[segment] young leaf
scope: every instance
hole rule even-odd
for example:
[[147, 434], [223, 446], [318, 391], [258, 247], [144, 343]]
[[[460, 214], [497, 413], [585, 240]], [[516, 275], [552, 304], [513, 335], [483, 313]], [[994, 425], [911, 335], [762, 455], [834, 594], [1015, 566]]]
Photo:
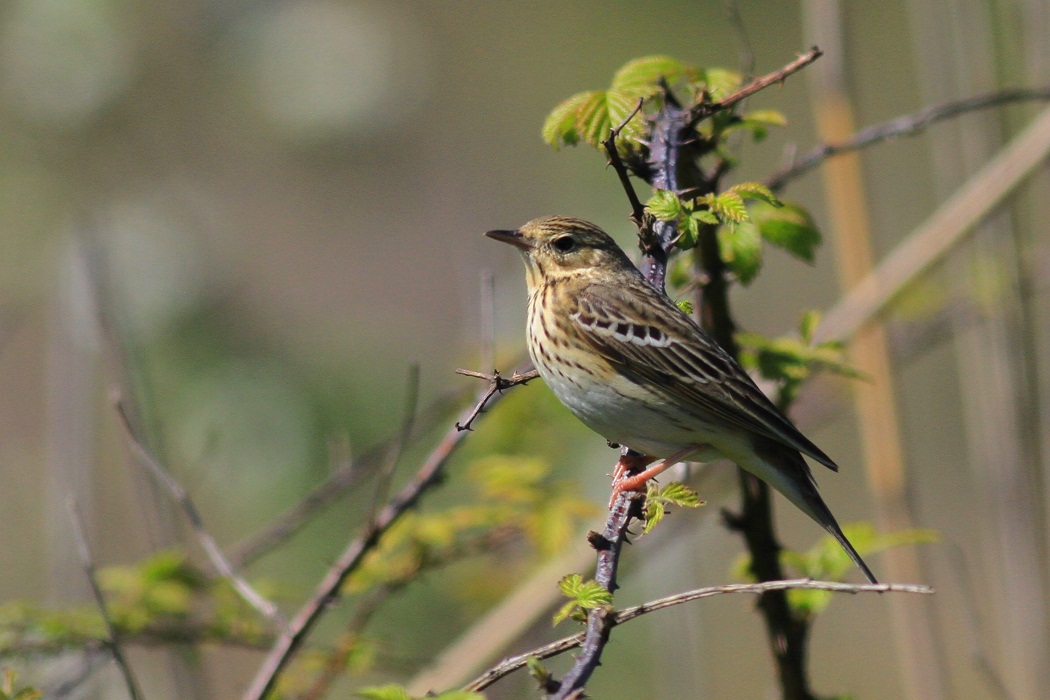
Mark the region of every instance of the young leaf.
[[683, 299], [675, 301], [675, 305], [681, 310], [688, 315], [692, 315], [694, 308], [693, 303], [688, 300]]
[[707, 204], [720, 221], [725, 223], [747, 221], [749, 217], [741, 195], [729, 191], [718, 194], [708, 194], [700, 200], [703, 204]]
[[780, 201], [768, 187], [756, 182], [742, 182], [731, 187], [729, 191], [738, 194], [741, 198], [746, 199], [757, 200], [765, 202], [776, 207], [782, 206]]
[[821, 313], [816, 310], [807, 310], [803, 315], [800, 321], [799, 330], [800, 337], [806, 344], [810, 344], [821, 319]]
[[821, 235], [808, 213], [798, 205], [783, 202], [779, 208], [763, 202], [755, 202], [751, 208], [750, 215], [757, 225], [764, 239], [803, 260], [812, 263], [815, 257], [815, 250], [821, 241]]
[[575, 615], [579, 611], [587, 610], [611, 604], [613, 595], [594, 580], [583, 581], [582, 577], [578, 574], [568, 574], [559, 581], [558, 586], [562, 593], [570, 599], [554, 616], [555, 625], [571, 615]]
[[676, 221], [683, 213], [684, 207], [683, 203], [675, 193], [668, 190], [664, 190], [656, 189], [645, 205], [645, 209], [659, 220], [664, 221]]
[[673, 506], [695, 508], [704, 505], [696, 491], [679, 482], [673, 482], [661, 488], [652, 482], [647, 485], [647, 492], [645, 504], [645, 523], [643, 527], [643, 534], [648, 534], [664, 517], [667, 513], [667, 506]]
[[571, 146], [577, 144], [581, 138], [577, 128], [577, 114], [580, 110], [582, 105], [590, 101], [595, 92], [591, 91], [578, 93], [565, 100], [555, 107], [546, 119], [541, 131], [542, 137], [545, 142], [557, 149], [561, 146]]
[[696, 80], [699, 76], [699, 71], [694, 67], [683, 63], [671, 57], [662, 55], [655, 55], [635, 59], [622, 66], [613, 77], [611, 89], [635, 96], [647, 96], [658, 93], [660, 89], [659, 81], [662, 78], [671, 84], [679, 79]]

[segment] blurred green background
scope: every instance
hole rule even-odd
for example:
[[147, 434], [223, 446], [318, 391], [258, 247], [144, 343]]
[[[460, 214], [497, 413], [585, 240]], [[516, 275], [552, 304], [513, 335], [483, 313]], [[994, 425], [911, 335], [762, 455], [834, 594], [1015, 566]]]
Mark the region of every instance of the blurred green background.
[[[517, 257], [480, 234], [555, 212], [588, 218], [631, 246], [629, 208], [611, 169], [589, 148], [553, 151], [538, 138], [546, 112], [574, 92], [605, 87], [613, 71], [631, 58], [662, 52], [702, 66], [740, 67], [743, 42], [723, 3], [250, 1], [10, 0], [0, 5], [0, 511], [0, 602], [26, 598], [60, 605], [89, 600], [66, 514], [67, 497], [78, 498], [99, 564], [129, 563], [187, 536], [179, 514], [130, 463], [111, 397], [116, 387], [133, 401], [152, 444], [192, 495], [220, 543], [242, 542], [325, 478], [336, 454], [360, 454], [398, 431], [410, 365], [420, 364], [422, 404], [478, 387], [456, 367], [483, 370], [483, 270], [493, 273], [496, 366], [508, 372], [524, 349], [524, 281]], [[940, 667], [929, 668], [947, 698], [1034, 698], [1049, 685], [1047, 536], [1049, 432], [1047, 182], [1043, 172], [967, 244], [921, 281], [887, 319], [916, 524], [940, 531], [941, 543], [920, 550], [936, 598], [906, 602], [933, 623]], [[859, 126], [938, 102], [1000, 88], [1050, 84], [1050, 6], [1044, 2], [741, 2], [736, 3], [759, 74], [775, 69], [835, 28], [826, 60], [839, 67]], [[750, 599], [728, 598], [693, 604], [619, 630], [591, 690], [595, 697], [773, 697], [775, 685], [764, 634]], [[1029, 105], [973, 116], [864, 152], [863, 165], [876, 258], [893, 248], [1040, 108]], [[719, 525], [718, 508], [735, 505], [733, 472], [719, 466], [704, 480], [706, 509], [675, 514], [674, 534], [631, 547], [620, 605], [726, 580], [741, 543]], [[816, 689], [867, 698], [905, 697], [885, 595], [838, 598], [815, 627], [811, 663]], [[527, 571], [482, 558], [489, 591], [466, 590], [478, 571], [453, 571], [425, 580], [382, 624], [391, 677], [405, 680]], [[774, 335], [795, 327], [801, 309], [831, 307], [840, 296], [821, 180], [815, 173], [792, 184], [787, 195], [811, 208], [828, 241], [812, 268], [775, 251], [755, 285], [734, 291], [733, 305], [743, 328]], [[846, 382], [819, 381], [802, 401], [803, 428], [845, 469], [818, 478], [840, 521], [873, 520]], [[555, 469], [601, 506], [613, 455], [534, 383], [500, 407], [541, 442]], [[309, 591], [370, 506], [371, 490], [340, 502], [285, 551], [248, 572], [281, 580], [289, 611]], [[249, 652], [209, 651], [188, 667], [159, 652], [137, 649], [131, 654], [148, 697], [236, 697], [260, 659]], [[813, 79], [800, 76], [755, 97], [750, 106], [780, 109], [790, 122], [759, 145], [742, 147], [739, 179], [763, 179], [794, 149], [815, 144]], [[787, 545], [806, 549], [818, 535], [804, 517], [777, 504]], [[120, 697], [120, 678], [107, 666], [78, 686], [75, 697]], [[48, 689], [80, 667], [62, 656], [28, 677]], [[407, 474], [439, 433], [425, 432], [403, 460]], [[491, 697], [529, 697], [528, 682], [507, 681]], [[480, 422], [474, 458], [501, 446]], [[519, 651], [552, 636], [545, 614]]]

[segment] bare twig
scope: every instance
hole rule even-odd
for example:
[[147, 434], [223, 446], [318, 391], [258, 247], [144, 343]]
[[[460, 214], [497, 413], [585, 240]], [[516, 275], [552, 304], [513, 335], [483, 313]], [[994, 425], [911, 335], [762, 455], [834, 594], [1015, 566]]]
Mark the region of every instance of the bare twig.
[[260, 594], [241, 576], [237, 573], [215, 540], [205, 527], [199, 512], [187, 492], [148, 449], [135, 433], [123, 402], [118, 400], [116, 404], [117, 410], [129, 444], [139, 463], [146, 466], [155, 479], [166, 489], [171, 497], [185, 513], [194, 533], [209, 559], [220, 575], [228, 579], [244, 600], [277, 626], [282, 628], [286, 625], [275, 605]]
[[[853, 594], [870, 592], [883, 593], [891, 592], [933, 595], [934, 589], [927, 586], [908, 584], [850, 584], [838, 582], [817, 581], [810, 579], [794, 579], [750, 584], [732, 584], [701, 588], [672, 595], [605, 615], [605, 625], [609, 629], [646, 614], [696, 600], [726, 594], [764, 594], [771, 591], [792, 589], [815, 590]], [[528, 658], [544, 659], [550, 658], [582, 645], [587, 633], [582, 632], [575, 635], [561, 639], [525, 653], [507, 658], [466, 685], [462, 690], [478, 692], [483, 690], [510, 673], [526, 665]]]
[[693, 124], [713, 114], [726, 109], [754, 94], [774, 84], [783, 82], [790, 76], [817, 60], [823, 53], [819, 48], [814, 46], [795, 60], [781, 68], [766, 75], [757, 78], [722, 100], [713, 103], [701, 102], [690, 110]]
[[464, 412], [460, 419], [446, 433], [442, 440], [428, 456], [416, 474], [386, 505], [376, 516], [369, 527], [358, 537], [351, 541], [339, 558], [328, 570], [313, 595], [303, 606], [280, 636], [257, 673], [245, 696], [245, 700], [260, 700], [271, 690], [290, 659], [312, 630], [329, 604], [335, 601], [345, 580], [360, 564], [365, 555], [375, 547], [382, 535], [430, 489], [440, 480], [444, 466], [469, 432], [460, 426], [470, 424], [487, 404], [497, 401], [503, 396], [501, 389], [523, 383], [534, 377], [523, 378], [517, 374], [508, 381], [498, 377], [498, 373], [489, 378], [475, 372], [459, 371], [470, 376], [481, 376], [490, 380], [491, 386], [482, 391], [475, 407]]
[[[406, 394], [404, 414], [401, 427], [384, 463], [376, 476], [376, 484], [373, 499], [373, 512], [378, 505], [386, 500], [391, 479], [403, 452], [410, 438], [417, 414], [419, 393], [420, 368], [417, 363], [410, 367]], [[372, 521], [371, 515], [367, 520]]]
[[474, 421], [483, 411], [496, 394], [500, 394], [506, 389], [525, 384], [539, 376], [537, 370], [533, 369], [522, 372], [515, 371], [510, 378], [503, 378], [497, 370], [490, 375], [466, 369], [456, 369], [457, 374], [483, 379], [491, 383], [489, 387], [480, 397], [472, 411], [468, 413], [466, 419], [455, 424], [456, 429], [460, 431], [470, 431]]
[[631, 182], [627, 168], [616, 146], [616, 140], [622, 131], [633, 118], [638, 115], [644, 104], [645, 98], [639, 98], [637, 105], [620, 124], [612, 128], [609, 135], [603, 142], [611, 164], [618, 176], [632, 209], [631, 219], [639, 228], [643, 226], [644, 216], [644, 208], [637, 195]]
[[88, 581], [105, 625], [109, 639], [108, 647], [123, 676], [130, 697], [134, 700], [138, 700], [142, 697], [129, 664], [125, 657], [120, 643], [119, 634], [109, 614], [104, 594], [97, 580], [95, 573], [95, 567], [79, 513], [75, 498], [70, 497], [68, 504], [70, 518], [76, 543]]
[[939, 121], [969, 112], [1023, 101], [1050, 100], [1050, 88], [1037, 89], [1012, 89], [948, 102], [926, 108], [913, 114], [906, 115], [862, 129], [847, 140], [837, 144], [821, 144], [801, 155], [794, 157], [790, 163], [767, 180], [765, 184], [775, 191], [780, 190], [790, 181], [808, 172], [828, 158], [844, 153], [859, 150], [888, 139], [921, 133], [925, 128]]

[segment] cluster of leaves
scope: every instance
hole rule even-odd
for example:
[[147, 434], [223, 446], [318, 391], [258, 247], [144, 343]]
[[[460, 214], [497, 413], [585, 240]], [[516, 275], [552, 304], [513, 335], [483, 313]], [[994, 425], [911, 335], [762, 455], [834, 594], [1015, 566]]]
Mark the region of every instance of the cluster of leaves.
[[845, 362], [844, 345], [839, 341], [814, 342], [814, 334], [820, 320], [820, 312], [808, 311], [802, 317], [797, 336], [770, 338], [756, 333], [740, 332], [735, 336], [741, 348], [740, 357], [741, 364], [749, 370], [756, 371], [765, 379], [777, 382], [780, 387], [780, 403], [787, 406], [795, 400], [803, 384], [817, 372], [828, 372], [849, 378], [862, 379], [866, 376]]
[[716, 232], [721, 256], [740, 283], [747, 285], [754, 279], [761, 268], [763, 241], [777, 246], [810, 264], [821, 241], [820, 234], [809, 215], [800, 206], [781, 201], [765, 186], [755, 182], [742, 182], [720, 193], [712, 193], [693, 199], [685, 199], [668, 190], [656, 190], [646, 204], [646, 210], [658, 220], [675, 222], [679, 233], [675, 244], [679, 250], [688, 250], [697, 246], [701, 236]]
[[[670, 90], [677, 89], [692, 95], [695, 102], [720, 100], [740, 87], [742, 78], [738, 72], [719, 68], [703, 69], [665, 55], [654, 55], [631, 60], [616, 72], [608, 89], [577, 93], [556, 106], [548, 116], [542, 128], [543, 139], [556, 148], [584, 143], [601, 150], [610, 130], [623, 124], [629, 115], [642, 104], [641, 114], [624, 125], [617, 146], [623, 156], [629, 158], [646, 150], [645, 138], [647, 133], [645, 117], [661, 108]], [[697, 126], [697, 135], [713, 143], [722, 141], [724, 135], [737, 130], [748, 130], [756, 140], [764, 138], [769, 126], [786, 123], [783, 116], [772, 110], [757, 110], [743, 115], [727, 110]]]
[[[855, 565], [841, 546], [831, 535], [825, 535], [812, 547], [805, 551], [782, 550], [781, 563], [786, 569], [799, 577], [825, 581], [843, 581]], [[868, 521], [842, 525], [843, 532], [863, 558], [895, 547], [937, 542], [938, 537], [935, 531], [928, 529], [914, 529], [884, 534], [878, 533]], [[788, 591], [788, 599], [793, 609], [803, 618], [811, 618], [824, 610], [831, 601], [832, 593], [828, 591], [794, 589]], [[738, 579], [752, 581], [750, 557], [744, 554], [734, 563], [733, 574]]]

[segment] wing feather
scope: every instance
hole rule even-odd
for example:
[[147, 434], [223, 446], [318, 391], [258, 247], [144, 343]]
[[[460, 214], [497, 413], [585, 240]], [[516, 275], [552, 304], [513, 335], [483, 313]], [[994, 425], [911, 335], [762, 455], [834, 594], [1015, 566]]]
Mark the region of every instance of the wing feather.
[[584, 289], [577, 299], [577, 310], [571, 317], [589, 344], [633, 381], [647, 384], [700, 416], [713, 416], [729, 424], [766, 437], [797, 450], [837, 472], [837, 465], [797, 429], [761, 391], [742, 368], [695, 323], [664, 296], [639, 278], [638, 284], [624, 288], [593, 285]]

